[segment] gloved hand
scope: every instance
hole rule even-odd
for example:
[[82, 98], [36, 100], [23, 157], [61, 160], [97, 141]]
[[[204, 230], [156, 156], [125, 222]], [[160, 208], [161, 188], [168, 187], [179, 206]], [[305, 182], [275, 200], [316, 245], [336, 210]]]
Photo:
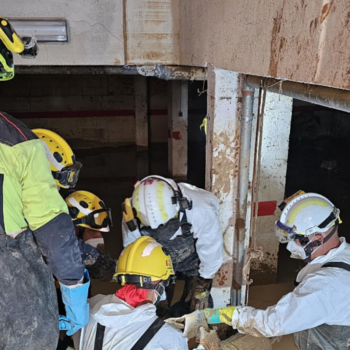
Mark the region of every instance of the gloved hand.
[[87, 300], [90, 283], [90, 277], [86, 269], [84, 272], [84, 283], [73, 287], [69, 287], [64, 285], [60, 283], [61, 290], [63, 303], [65, 304], [66, 316], [59, 316], [59, 329], [67, 331], [66, 335], [70, 336], [75, 333], [86, 325], [89, 319], [89, 305]]
[[185, 336], [189, 339], [196, 337], [198, 333], [200, 328], [203, 327], [204, 329], [209, 331], [208, 325], [205, 318], [204, 311], [196, 310], [190, 314], [177, 318], [170, 318], [164, 321], [170, 324], [176, 328], [180, 330], [184, 330]]
[[194, 337], [198, 334], [200, 327], [202, 327], [206, 330], [209, 330], [208, 324], [215, 324], [224, 323], [228, 325], [232, 326], [232, 317], [233, 313], [236, 308], [235, 306], [218, 309], [211, 309], [197, 310], [191, 313], [192, 314], [185, 315], [179, 318], [170, 318], [164, 321], [183, 331], [187, 338], [190, 339]]
[[196, 350], [220, 350], [221, 348], [220, 344], [221, 342], [217, 334], [216, 330], [210, 330], [209, 332], [202, 327], [201, 327], [199, 331], [199, 345]]
[[189, 293], [185, 300], [187, 302], [191, 302], [190, 305], [190, 309], [191, 311], [196, 310], [201, 310], [210, 307], [209, 304], [209, 299], [212, 280], [210, 279], [205, 279], [199, 276], [195, 276], [197, 277], [194, 277], [193, 284]]
[[102, 281], [109, 282], [111, 282], [115, 273], [116, 269], [117, 261], [109, 256], [103, 252], [99, 251], [99, 255], [96, 260], [94, 264], [86, 266], [87, 269], [91, 278], [94, 279], [98, 279]]
[[203, 310], [206, 319], [208, 324], [215, 324], [224, 323], [228, 325], [232, 326], [232, 319], [233, 313], [236, 308], [235, 306], [231, 306], [231, 307], [222, 308], [218, 309], [207, 309]]

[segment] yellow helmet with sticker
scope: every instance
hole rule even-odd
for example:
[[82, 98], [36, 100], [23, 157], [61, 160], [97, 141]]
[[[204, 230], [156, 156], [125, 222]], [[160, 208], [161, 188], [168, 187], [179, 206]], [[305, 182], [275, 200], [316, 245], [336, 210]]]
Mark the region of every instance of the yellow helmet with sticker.
[[57, 185], [58, 186], [64, 188], [74, 188], [78, 180], [80, 170], [82, 166], [81, 162], [77, 162], [74, 154], [68, 143], [59, 135], [51, 130], [43, 129], [33, 129], [32, 131], [36, 134], [39, 139], [43, 141], [46, 155], [49, 161], [52, 173]]
[[73, 221], [74, 225], [89, 228], [93, 230], [104, 232], [109, 232], [112, 222], [111, 209], [106, 207], [105, 203], [101, 199], [91, 192], [78, 190], [72, 193], [65, 198], [69, 211], [71, 217]]
[[146, 236], [142, 236], [125, 248], [120, 255], [115, 276], [121, 285], [130, 284], [134, 284], [142, 288], [146, 288], [156, 282], [163, 281], [167, 281], [174, 275], [174, 271], [171, 259], [167, 252], [157, 241], [150, 237]]

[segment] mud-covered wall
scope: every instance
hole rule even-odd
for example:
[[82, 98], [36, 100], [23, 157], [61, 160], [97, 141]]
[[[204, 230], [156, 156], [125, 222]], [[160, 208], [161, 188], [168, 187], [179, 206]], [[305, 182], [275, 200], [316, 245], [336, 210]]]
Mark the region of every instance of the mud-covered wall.
[[331, 0], [315, 1], [295, 0], [291, 1], [283, 0], [270, 1], [260, 0], [253, 1], [249, 0], [192, 0], [180, 2], [180, 64], [204, 66], [208, 63], [212, 63], [215, 67], [255, 75], [276, 77], [295, 81], [312, 83], [350, 89], [350, 53], [348, 49], [350, 42], [350, 3], [345, 0]]

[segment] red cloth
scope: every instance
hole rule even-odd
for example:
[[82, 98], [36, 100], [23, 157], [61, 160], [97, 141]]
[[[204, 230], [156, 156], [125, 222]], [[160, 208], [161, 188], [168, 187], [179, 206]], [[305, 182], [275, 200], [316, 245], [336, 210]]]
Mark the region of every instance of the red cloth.
[[135, 285], [129, 284], [127, 284], [121, 288], [116, 292], [116, 296], [130, 305], [134, 307], [138, 306], [140, 304], [146, 300], [147, 300], [148, 295], [148, 291], [145, 289], [139, 288], [141, 289], [137, 289]]

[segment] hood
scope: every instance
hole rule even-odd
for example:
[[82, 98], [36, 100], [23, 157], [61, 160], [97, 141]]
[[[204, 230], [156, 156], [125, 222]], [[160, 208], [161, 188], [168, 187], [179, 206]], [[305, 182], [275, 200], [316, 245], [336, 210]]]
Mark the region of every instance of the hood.
[[114, 295], [105, 296], [99, 295], [90, 299], [90, 308], [91, 306], [90, 315], [95, 321], [106, 327], [117, 328], [121, 329], [126, 327], [131, 324], [135, 325], [138, 323], [143, 324], [147, 321], [156, 319], [156, 308], [151, 302], [134, 308]]

